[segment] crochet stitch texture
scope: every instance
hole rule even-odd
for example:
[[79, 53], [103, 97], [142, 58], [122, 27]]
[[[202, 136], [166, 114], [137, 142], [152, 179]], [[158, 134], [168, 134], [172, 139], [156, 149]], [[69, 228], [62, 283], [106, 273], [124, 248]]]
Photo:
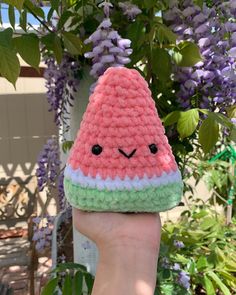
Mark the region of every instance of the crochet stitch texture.
[[83, 210], [92, 211], [137, 212], [158, 212], [167, 210], [176, 206], [180, 202], [183, 186], [181, 176], [166, 137], [147, 83], [136, 70], [118, 67], [107, 70], [99, 79], [94, 92], [91, 96], [76, 139], [70, 153], [65, 171], [65, 178], [64, 182], [66, 197], [73, 206]]

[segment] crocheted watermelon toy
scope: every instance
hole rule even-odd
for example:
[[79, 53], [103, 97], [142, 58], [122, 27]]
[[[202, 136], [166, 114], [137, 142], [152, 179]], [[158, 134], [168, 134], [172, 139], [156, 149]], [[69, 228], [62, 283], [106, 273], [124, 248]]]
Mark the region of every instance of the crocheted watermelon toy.
[[94, 92], [91, 96], [76, 139], [72, 148], [65, 171], [64, 185], [66, 197], [72, 206], [88, 211], [140, 212], [155, 212], [164, 211], [174, 207], [180, 202], [183, 186], [181, 176], [159, 118], [148, 85], [138, 71], [121, 67], [111, 67], [99, 79]]

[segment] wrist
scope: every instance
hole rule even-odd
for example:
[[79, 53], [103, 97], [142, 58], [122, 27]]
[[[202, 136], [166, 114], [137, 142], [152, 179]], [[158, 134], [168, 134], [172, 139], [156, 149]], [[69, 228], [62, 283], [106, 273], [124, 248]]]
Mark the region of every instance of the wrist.
[[96, 281], [107, 281], [112, 288], [106, 294], [106, 288], [102, 289], [101, 293], [97, 292], [93, 293], [93, 295], [108, 294], [116, 295], [120, 294], [139, 295], [153, 295], [154, 293], [156, 282], [156, 277], [158, 254], [159, 247], [153, 247], [153, 245], [146, 245], [138, 243], [133, 243], [127, 242], [127, 246], [122, 240], [122, 243], [118, 245], [110, 245], [99, 250], [99, 263], [97, 273], [99, 276], [96, 275], [95, 285], [96, 287]]

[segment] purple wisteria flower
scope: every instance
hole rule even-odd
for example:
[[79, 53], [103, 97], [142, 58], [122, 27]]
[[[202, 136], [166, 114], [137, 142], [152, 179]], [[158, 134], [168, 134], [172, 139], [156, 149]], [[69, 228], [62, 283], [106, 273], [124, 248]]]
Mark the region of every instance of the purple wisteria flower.
[[103, 2], [98, 5], [99, 8], [103, 8], [104, 13], [107, 18], [109, 17], [110, 11], [110, 10], [113, 6], [110, 2], [106, 1]]
[[176, 263], [174, 263], [173, 268], [172, 266], [173, 270], [178, 271], [181, 269], [180, 266], [180, 264]]
[[136, 16], [142, 12], [138, 7], [138, 6], [131, 3], [127, 1], [125, 2], [119, 2], [118, 4], [119, 6], [122, 10], [124, 15], [126, 15], [128, 19], [133, 20], [137, 17]]
[[54, 57], [49, 57], [45, 60], [46, 68], [44, 74], [44, 78], [46, 79], [47, 97], [50, 107], [49, 111], [54, 111], [55, 115], [54, 120], [57, 125], [62, 125], [67, 126], [67, 119], [69, 111], [69, 107], [73, 105], [74, 93], [78, 91], [79, 81], [79, 76], [80, 66], [79, 62], [66, 53], [65, 53], [59, 66], [56, 62]]
[[231, 122], [236, 125], [236, 118], [231, 118]]
[[36, 242], [36, 244], [35, 246], [38, 251], [41, 252], [46, 248], [50, 246], [51, 244], [52, 234], [54, 218], [53, 216], [47, 216], [43, 218], [39, 217], [33, 218], [34, 226], [33, 225], [34, 234], [32, 240]]
[[58, 257], [58, 261], [61, 263], [66, 263], [66, 257], [63, 253], [62, 255]]
[[[119, 67], [129, 63], [130, 62], [129, 55], [133, 52], [130, 48], [131, 41], [128, 39], [122, 39], [118, 32], [112, 28], [112, 24], [109, 15], [112, 4], [104, 0], [98, 7], [103, 7], [105, 17], [94, 33], [90, 37], [84, 41], [85, 44], [92, 43], [93, 47], [91, 52], [84, 53], [85, 58], [92, 59], [92, 68], [89, 74], [97, 80], [99, 76], [103, 74], [107, 68], [112, 67]], [[91, 86], [90, 90], [92, 93], [96, 85], [96, 82]]]
[[189, 274], [182, 270], [181, 270], [178, 275], [177, 281], [179, 285], [180, 285], [186, 289], [189, 289], [190, 287], [190, 278]]
[[49, 185], [51, 186], [55, 186], [61, 162], [59, 159], [60, 159], [58, 142], [56, 138], [52, 138], [47, 141], [39, 155], [38, 160], [38, 167], [36, 171], [37, 181], [38, 179], [38, 185], [39, 191], [43, 190], [45, 186]]
[[182, 241], [174, 240], [173, 244], [176, 248], [180, 249], [185, 247], [184, 243]]
[[64, 170], [59, 174], [58, 179], [58, 193], [59, 207], [61, 211], [65, 209], [66, 205], [66, 202], [64, 188]]
[[85, 57], [92, 59], [93, 64], [91, 69], [90, 74], [96, 79], [105, 72], [106, 69], [110, 67], [116, 67], [123, 66], [130, 62], [129, 55], [133, 52], [130, 48], [131, 41], [128, 39], [124, 39], [112, 28], [112, 24], [109, 18], [105, 18], [94, 33], [87, 39], [86, 38], [85, 43], [93, 43], [93, 48], [91, 52], [85, 53]]
[[199, 6], [195, 5], [193, 0], [186, 0], [184, 1], [171, 1], [169, 8], [164, 14], [164, 19], [178, 36], [178, 42], [184, 41], [192, 41], [198, 44], [203, 60], [192, 67], [176, 67], [175, 74], [175, 80], [180, 83], [180, 88], [177, 93], [178, 101], [185, 110], [194, 107], [206, 108], [213, 111], [217, 109], [224, 113], [227, 107], [236, 104], [236, 24], [234, 20], [236, 14], [235, 1], [214, 1], [214, 5], [210, 8], [204, 5], [202, 9]]

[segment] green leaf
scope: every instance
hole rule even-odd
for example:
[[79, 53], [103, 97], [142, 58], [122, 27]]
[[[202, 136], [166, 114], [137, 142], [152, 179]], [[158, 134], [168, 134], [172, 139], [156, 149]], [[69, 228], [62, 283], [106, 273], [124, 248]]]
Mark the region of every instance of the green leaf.
[[226, 260], [226, 257], [224, 253], [220, 248], [216, 246], [215, 248], [215, 252], [219, 262], [223, 262], [223, 264]]
[[10, 23], [13, 28], [15, 28], [15, 11], [13, 6], [9, 5], [8, 10], [8, 15]]
[[174, 111], [170, 113], [163, 119], [163, 122], [166, 127], [167, 126], [172, 125], [178, 121], [180, 117], [180, 113], [182, 112], [178, 111]]
[[34, 15], [41, 17], [39, 18], [45, 19], [45, 15], [43, 9], [35, 5], [29, 0], [24, 0], [24, 7], [32, 14], [36, 14]]
[[182, 54], [180, 52], [174, 51], [173, 55], [172, 56], [173, 61], [178, 65], [180, 64], [183, 58]]
[[197, 262], [196, 266], [198, 270], [198, 271], [202, 271], [204, 269], [208, 267], [208, 263], [206, 257], [204, 256], [200, 256]]
[[64, 282], [62, 289], [62, 295], [72, 295], [72, 279], [69, 273], [67, 273], [65, 277]]
[[199, 50], [198, 46], [194, 43], [188, 41], [184, 41], [178, 45], [178, 49], [175, 52], [173, 56], [174, 61], [175, 61], [178, 66], [187, 67], [191, 67], [195, 65], [197, 63], [202, 60], [202, 57]]
[[59, 10], [60, 0], [51, 0], [50, 2], [51, 8], [52, 8], [58, 12], [59, 12]]
[[31, 33], [26, 35], [26, 34], [19, 37], [13, 39], [14, 41], [15, 46], [18, 52], [25, 62], [36, 69], [38, 69], [38, 68], [40, 61], [40, 57], [39, 40], [36, 34]]
[[[67, 1], [67, 6], [71, 6], [75, 4], [76, 2], [80, 2], [77, 0], [67, 0], [66, 3]], [[80, 1], [82, 2], [86, 4], [84, 0], [84, 2], [82, 1]]]
[[182, 255], [177, 253], [175, 256], [175, 261], [178, 262], [185, 264], [187, 264], [189, 261], [186, 257]]
[[196, 272], [196, 266], [195, 261], [194, 261], [191, 259], [188, 264], [187, 266], [189, 274], [192, 275], [194, 275]]
[[226, 270], [233, 272], [236, 272], [236, 262], [233, 261], [233, 260], [230, 260], [226, 261]]
[[86, 267], [83, 265], [77, 263], [69, 262], [68, 263], [64, 263], [58, 264], [58, 266], [51, 272], [61, 272], [71, 269], [80, 270], [82, 272], [86, 272]]
[[205, 287], [207, 295], [215, 295], [216, 293], [215, 294], [215, 289], [210, 279], [205, 275], [204, 274], [203, 282], [203, 286]]
[[166, 50], [164, 49], [159, 48], [155, 48], [152, 53], [152, 69], [155, 74], [156, 74], [160, 81], [165, 82], [170, 79], [171, 71], [171, 60], [170, 56]]
[[85, 276], [85, 280], [87, 287], [89, 295], [92, 291], [94, 281], [92, 275], [90, 273], [86, 273]]
[[192, 217], [195, 219], [198, 219], [204, 217], [208, 215], [208, 211], [204, 210], [199, 211], [201, 212], [193, 213]]
[[80, 55], [82, 51], [82, 43], [81, 39], [72, 33], [70, 32], [64, 32], [63, 34], [65, 46], [66, 48], [71, 54], [76, 55]]
[[58, 64], [60, 64], [62, 59], [63, 52], [62, 49], [61, 42], [60, 38], [55, 34], [57, 33], [49, 33], [41, 38], [41, 40], [45, 45], [49, 51], [53, 51]]
[[164, 280], [171, 278], [171, 271], [168, 269], [163, 269], [162, 274], [163, 279], [166, 279]]
[[25, 0], [4, 0], [1, 2], [5, 3], [10, 4], [8, 5], [14, 6], [20, 11], [22, 8]]
[[198, 109], [192, 109], [185, 112], [181, 112], [180, 115], [180, 117], [177, 124], [177, 129], [179, 133], [181, 138], [184, 138], [188, 136], [192, 135], [196, 128], [198, 124], [199, 118], [199, 114]]
[[194, 4], [198, 5], [201, 9], [203, 6], [204, 0], [194, 0]]
[[230, 133], [230, 140], [231, 140], [235, 142], [236, 142], [236, 128], [232, 128], [231, 132]]
[[58, 278], [54, 278], [49, 281], [47, 283], [44, 287], [42, 291], [41, 295], [52, 295], [56, 288], [58, 283]]
[[65, 141], [64, 143], [63, 141], [62, 148], [63, 152], [65, 153], [70, 150], [74, 142], [72, 141]]
[[212, 227], [213, 226], [217, 223], [215, 219], [216, 218], [209, 217], [207, 217], [203, 219], [199, 225], [200, 229], [204, 230], [205, 231]]
[[127, 33], [127, 38], [131, 40], [132, 44], [132, 48], [135, 49], [137, 48], [140, 49], [140, 46], [144, 43], [145, 39], [145, 28], [142, 22], [134, 22], [129, 25], [128, 24]]
[[216, 284], [220, 288], [224, 295], [231, 295], [231, 293], [227, 286], [223, 283], [223, 282], [213, 271], [209, 271], [207, 274]]
[[199, 109], [199, 111], [206, 115], [211, 116], [220, 124], [225, 127], [229, 128], [230, 129], [235, 127], [233, 123], [231, 122], [229, 118], [228, 118], [224, 115], [220, 113], [212, 112], [209, 111], [205, 109]]
[[59, 20], [57, 27], [59, 29], [61, 29], [69, 19], [69, 18], [73, 16], [73, 13], [71, 11], [67, 10], [65, 11], [64, 11]]
[[174, 34], [172, 30], [165, 25], [161, 23], [157, 23], [156, 35], [158, 40], [160, 44], [166, 43], [171, 44], [175, 44], [176, 42], [177, 37], [176, 34]]
[[215, 145], [218, 139], [219, 135], [219, 126], [218, 124], [213, 117], [214, 116], [208, 116], [202, 123], [199, 130], [199, 141], [201, 145], [204, 152], [204, 153], [208, 153]]
[[217, 272], [227, 280], [230, 282], [234, 282], [232, 283], [236, 284], [236, 277], [234, 276], [228, 272], [224, 270], [220, 270]]
[[82, 291], [83, 289], [83, 273], [81, 271], [77, 271], [73, 279], [73, 295], [83, 295]]
[[146, 0], [144, 1], [143, 2], [143, 7], [149, 9], [155, 6], [157, 1], [155, 0]]
[[0, 74], [4, 77], [15, 86], [16, 81], [20, 73], [20, 64], [16, 54], [15, 48], [14, 48], [12, 40], [12, 36], [13, 32], [12, 29], [8, 28], [0, 33], [0, 57], [1, 55], [0, 62]]
[[169, 295], [173, 295], [174, 293], [175, 287], [173, 283], [164, 283], [166, 284], [161, 284], [160, 288], [162, 293], [161, 294]]
[[50, 22], [52, 17], [55, 10], [53, 7], [51, 7], [48, 12], [47, 17], [47, 22]]
[[26, 32], [27, 30], [27, 14], [26, 10], [23, 10], [23, 11], [20, 16], [19, 23], [21, 28]]
[[212, 112], [207, 113], [210, 115], [208, 116], [211, 116], [220, 124], [228, 128], [229, 128], [233, 127], [233, 123], [225, 116], [223, 114]]
[[61, 44], [61, 40], [56, 34], [55, 37], [53, 41], [53, 49], [57, 63], [60, 64], [62, 59], [63, 53]]
[[229, 107], [225, 110], [227, 110], [227, 114], [229, 118], [236, 118], [236, 106], [234, 105]]

